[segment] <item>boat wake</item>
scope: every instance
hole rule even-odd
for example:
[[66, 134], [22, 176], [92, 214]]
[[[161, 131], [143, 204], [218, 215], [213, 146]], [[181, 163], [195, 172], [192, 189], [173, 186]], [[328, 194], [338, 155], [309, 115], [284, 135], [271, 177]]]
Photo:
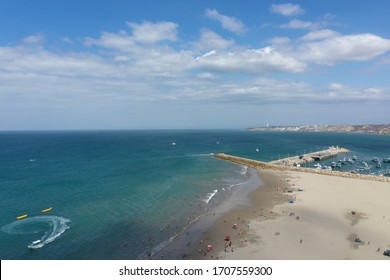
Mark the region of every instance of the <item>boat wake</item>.
[[27, 246], [28, 248], [37, 249], [42, 247], [56, 239], [69, 228], [68, 224], [70, 220], [62, 217], [56, 216], [38, 216], [29, 218], [19, 220], [3, 226], [2, 230], [9, 234], [19, 234], [17, 235], [26, 234], [35, 234], [39, 233], [44, 232], [44, 235], [38, 240], [33, 241]]

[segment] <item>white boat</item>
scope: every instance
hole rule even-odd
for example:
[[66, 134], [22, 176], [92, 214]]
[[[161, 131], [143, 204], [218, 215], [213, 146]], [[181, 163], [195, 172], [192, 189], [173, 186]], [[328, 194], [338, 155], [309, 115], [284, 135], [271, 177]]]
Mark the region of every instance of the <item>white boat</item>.
[[314, 167], [317, 169], [321, 169], [322, 168], [321, 164], [317, 163], [313, 165], [315, 166]]
[[172, 142], [171, 145], [175, 146], [177, 144], [174, 142]]
[[375, 157], [371, 160], [374, 162], [379, 162], [379, 159], [376, 157]]
[[357, 156], [353, 156], [352, 159], [352, 160], [356, 161], [357, 160]]
[[42, 240], [38, 240], [34, 241], [30, 244], [32, 245], [36, 245], [42, 242], [40, 241]]
[[259, 150], [260, 149], [256, 148], [256, 152], [259, 152]]
[[381, 163], [378, 162], [376, 166], [376, 168], [382, 168], [382, 167]]

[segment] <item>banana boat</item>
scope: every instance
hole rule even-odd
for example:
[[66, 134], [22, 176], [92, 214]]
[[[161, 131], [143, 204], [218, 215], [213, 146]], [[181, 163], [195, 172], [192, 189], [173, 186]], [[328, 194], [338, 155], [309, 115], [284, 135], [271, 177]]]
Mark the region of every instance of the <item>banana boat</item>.
[[27, 217], [29, 215], [26, 214], [16, 217], [17, 220], [23, 219]]
[[52, 207], [45, 209], [40, 212], [45, 213], [46, 213], [52, 210]]

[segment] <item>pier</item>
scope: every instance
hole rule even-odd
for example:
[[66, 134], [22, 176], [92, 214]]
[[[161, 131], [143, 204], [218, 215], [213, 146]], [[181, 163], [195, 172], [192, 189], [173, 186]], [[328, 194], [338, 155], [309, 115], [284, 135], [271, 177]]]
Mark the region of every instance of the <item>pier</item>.
[[322, 170], [310, 168], [296, 167], [298, 166], [279, 164], [273, 164], [273, 162], [266, 162], [245, 158], [230, 155], [222, 153], [219, 153], [214, 155], [215, 158], [222, 160], [228, 161], [236, 164], [243, 165], [256, 169], [261, 170], [291, 171], [319, 174], [349, 178], [368, 180], [386, 182], [390, 183], [390, 177], [370, 175], [360, 174], [354, 174], [349, 172], [345, 172], [326, 170]]
[[297, 166], [302, 165], [316, 161], [319, 161], [335, 157], [339, 154], [343, 153], [347, 153], [350, 152], [349, 150], [344, 148], [338, 147], [339, 146], [335, 147], [332, 146], [327, 149], [297, 156], [289, 157], [269, 162], [270, 164], [286, 166]]

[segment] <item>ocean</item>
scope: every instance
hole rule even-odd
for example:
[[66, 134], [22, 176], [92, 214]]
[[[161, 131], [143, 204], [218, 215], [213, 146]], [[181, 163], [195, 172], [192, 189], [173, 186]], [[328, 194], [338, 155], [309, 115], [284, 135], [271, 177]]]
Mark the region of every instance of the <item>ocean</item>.
[[[0, 259], [132, 259], [143, 258], [170, 244], [168, 241], [185, 232], [201, 216], [224, 202], [252, 176], [244, 167], [213, 159], [212, 154], [219, 152], [266, 161], [310, 152], [337, 145], [353, 151], [321, 163], [325, 164], [355, 155], [359, 159], [352, 165], [342, 166], [346, 170], [351, 170], [365, 161], [371, 167], [363, 172], [373, 173], [390, 168], [390, 163], [383, 163], [380, 169], [370, 160], [374, 157], [381, 159], [390, 157], [390, 135], [333, 133], [275, 132], [253, 132], [245, 130], [154, 130], [150, 131], [63, 131], [41, 132], [0, 132]], [[26, 219], [17, 220], [16, 216], [28, 214]], [[44, 213], [40, 211], [51, 207], [51, 211]]]

